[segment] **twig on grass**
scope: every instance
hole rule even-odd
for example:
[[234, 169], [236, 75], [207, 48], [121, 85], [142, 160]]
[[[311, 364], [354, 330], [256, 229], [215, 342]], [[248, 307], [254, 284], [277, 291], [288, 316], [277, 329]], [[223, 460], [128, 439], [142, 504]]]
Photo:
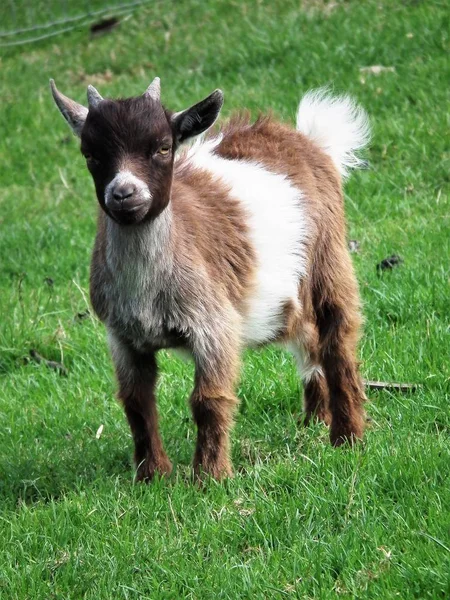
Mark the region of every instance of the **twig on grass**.
[[49, 360], [40, 355], [36, 350], [32, 349], [30, 351], [30, 355], [33, 360], [39, 364], [45, 364], [49, 368], [55, 370], [64, 376], [68, 376], [68, 371], [66, 367], [60, 363], [55, 361]]
[[416, 384], [402, 383], [375, 381], [364, 380], [363, 382], [365, 387], [372, 390], [379, 390], [398, 391], [403, 393], [414, 392], [421, 386]]

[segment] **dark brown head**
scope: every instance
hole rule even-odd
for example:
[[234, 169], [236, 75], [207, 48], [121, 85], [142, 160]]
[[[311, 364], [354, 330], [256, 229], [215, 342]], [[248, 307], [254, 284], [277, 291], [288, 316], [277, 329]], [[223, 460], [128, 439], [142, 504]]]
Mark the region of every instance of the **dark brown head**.
[[173, 113], [165, 109], [160, 101], [160, 81], [157, 77], [142, 96], [121, 100], [103, 99], [94, 87], [88, 86], [88, 109], [60, 93], [51, 79], [50, 83], [52, 93], [56, 104], [76, 135], [81, 138], [81, 151], [85, 157], [95, 185], [99, 203], [108, 216], [123, 225], [136, 224], [156, 217], [166, 208], [170, 200], [174, 155], [177, 148], [182, 142], [207, 130], [215, 122], [223, 103], [223, 93], [218, 89], [205, 99], [184, 111]]

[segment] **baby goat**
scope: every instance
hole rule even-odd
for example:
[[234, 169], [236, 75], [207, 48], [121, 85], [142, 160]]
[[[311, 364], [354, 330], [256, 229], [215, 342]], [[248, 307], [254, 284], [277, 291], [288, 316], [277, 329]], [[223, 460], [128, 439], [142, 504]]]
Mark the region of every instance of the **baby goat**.
[[93, 309], [106, 325], [119, 385], [119, 393], [133, 434], [138, 480], [150, 480], [156, 472], [167, 475], [172, 469], [159, 435], [155, 393], [157, 374], [156, 352], [164, 347], [188, 349], [195, 363], [195, 386], [190, 402], [198, 432], [193, 469], [219, 478], [231, 474], [229, 435], [238, 401], [234, 393], [242, 348], [276, 342], [286, 344], [295, 355], [304, 381], [305, 421], [315, 417], [330, 425], [331, 443], [336, 446], [363, 436], [364, 424], [363, 402], [365, 398], [355, 355], [361, 318], [357, 285], [347, 247], [341, 180], [348, 168], [360, 165], [354, 151], [364, 146], [369, 135], [366, 114], [347, 97], [331, 98], [321, 91], [307, 94], [299, 105], [296, 130], [265, 115], [252, 124], [247, 116], [235, 116], [217, 135], [210, 135], [183, 151], [180, 144], [206, 131], [217, 120], [224, 97], [220, 89], [189, 109], [173, 113], [160, 102], [160, 82], [157, 77], [142, 96], [121, 100], [103, 99], [94, 87], [88, 86], [88, 109], [60, 93], [51, 80], [53, 99], [75, 133], [81, 138], [81, 149], [93, 178], [100, 207], [91, 269], [90, 290]]

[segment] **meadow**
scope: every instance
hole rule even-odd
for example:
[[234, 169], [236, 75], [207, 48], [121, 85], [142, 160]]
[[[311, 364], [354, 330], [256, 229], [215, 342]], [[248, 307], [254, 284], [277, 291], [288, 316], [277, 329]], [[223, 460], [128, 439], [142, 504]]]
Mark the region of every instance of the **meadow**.
[[[93, 38], [85, 27], [40, 43], [0, 50], [0, 599], [24, 599], [331, 598], [450, 598], [450, 363], [449, 40], [450, 22], [447, 2], [378, 0], [325, 2], [321, 0], [158, 1], [141, 7], [107, 34]], [[154, 76], [161, 76], [163, 103], [177, 111], [221, 87], [226, 94], [222, 119], [244, 106], [255, 115], [268, 110], [293, 123], [299, 99], [306, 90], [325, 85], [354, 96], [369, 112], [374, 136], [366, 155], [371, 168], [354, 173], [345, 187], [349, 238], [360, 242], [353, 256], [364, 304], [365, 326], [360, 346], [361, 369], [365, 379], [413, 383], [417, 389], [405, 394], [390, 390], [368, 391], [368, 430], [364, 441], [352, 450], [331, 448], [325, 425], [299, 426], [302, 390], [291, 356], [277, 348], [246, 352], [238, 394], [242, 400], [233, 437], [234, 478], [222, 483], [210, 481], [200, 489], [192, 484], [190, 463], [196, 437], [187, 402], [192, 384], [193, 366], [163, 352], [158, 390], [162, 435], [175, 468], [172, 476], [146, 486], [133, 483], [132, 439], [121, 407], [114, 398], [116, 387], [103, 326], [89, 313], [88, 276], [97, 207], [93, 187], [76, 140], [52, 103], [47, 81], [53, 77], [61, 91], [83, 103], [89, 82], [106, 97], [140, 95]], [[394, 269], [379, 273], [376, 264], [393, 253], [404, 260]], [[65, 366], [65, 375], [31, 358], [31, 351]], [[374, 65], [387, 67], [377, 74]]]

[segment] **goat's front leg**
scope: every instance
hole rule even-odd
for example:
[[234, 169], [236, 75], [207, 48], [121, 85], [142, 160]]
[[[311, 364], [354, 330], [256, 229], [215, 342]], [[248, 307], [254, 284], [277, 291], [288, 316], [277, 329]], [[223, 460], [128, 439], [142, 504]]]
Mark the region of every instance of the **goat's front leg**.
[[164, 450], [158, 427], [158, 418], [156, 406], [155, 388], [157, 376], [157, 364], [154, 352], [137, 353], [111, 336], [110, 339], [112, 352], [119, 384], [119, 391], [118, 395], [123, 404], [133, 437], [135, 448], [134, 458], [137, 472], [135, 477], [139, 481], [150, 481], [156, 473], [162, 475], [171, 473], [172, 465]]
[[238, 352], [228, 344], [224, 344], [224, 348], [215, 355], [204, 360], [205, 357], [196, 357], [196, 369], [195, 386], [191, 399], [191, 404], [194, 420], [197, 426], [197, 443], [194, 458], [194, 472], [198, 477], [203, 473], [208, 474], [218, 480], [232, 475], [232, 467], [229, 455], [230, 451], [230, 444], [229, 437], [238, 400], [234, 393], [234, 386], [236, 378], [238, 361]]

